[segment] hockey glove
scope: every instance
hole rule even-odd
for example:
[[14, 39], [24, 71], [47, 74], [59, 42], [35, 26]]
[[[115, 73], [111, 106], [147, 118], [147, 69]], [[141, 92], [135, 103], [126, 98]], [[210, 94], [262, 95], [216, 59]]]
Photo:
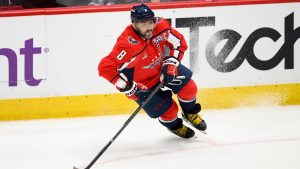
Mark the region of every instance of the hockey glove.
[[178, 61], [175, 57], [169, 56], [171, 57], [166, 57], [163, 62], [162, 68], [161, 75], [160, 79], [164, 86], [171, 85], [180, 85], [182, 83], [181, 79], [185, 77], [178, 76], [178, 65], [180, 64], [179, 59]]
[[124, 89], [120, 89], [120, 91], [124, 93], [128, 98], [133, 100], [137, 100], [140, 98], [136, 95], [141, 92], [145, 92], [147, 89], [147, 87], [139, 83], [133, 82], [135, 81], [130, 81]]

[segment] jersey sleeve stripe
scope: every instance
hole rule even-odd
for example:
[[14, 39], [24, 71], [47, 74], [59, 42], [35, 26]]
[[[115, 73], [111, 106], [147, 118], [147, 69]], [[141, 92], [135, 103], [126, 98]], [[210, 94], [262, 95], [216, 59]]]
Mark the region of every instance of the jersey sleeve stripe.
[[179, 48], [181, 46], [182, 46], [180, 38], [179, 38], [170, 31], [170, 34], [168, 38], [168, 42], [170, 42], [173, 46], [173, 50], [175, 50]]
[[119, 74], [117, 74], [117, 75], [113, 77], [110, 81], [112, 83], [118, 79], [115, 79], [119, 77]]
[[177, 58], [179, 58], [180, 52], [181, 51], [175, 50], [174, 51], [174, 52], [173, 56]]

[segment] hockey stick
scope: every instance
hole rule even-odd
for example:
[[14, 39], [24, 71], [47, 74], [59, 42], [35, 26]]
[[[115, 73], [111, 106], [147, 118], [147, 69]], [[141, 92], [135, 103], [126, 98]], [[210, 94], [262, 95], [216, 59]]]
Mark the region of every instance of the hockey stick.
[[[126, 127], [139, 112], [140, 110], [144, 108], [144, 107], [152, 98], [158, 91], [162, 86], [162, 85], [160, 82], [159, 85], [156, 86], [153, 91], [148, 97], [132, 114], [126, 121], [121, 128], [114, 136], [102, 149], [96, 156], [88, 165], [85, 169], [90, 169], [94, 164], [101, 156], [114, 141], [119, 135]], [[78, 169], [80, 168], [73, 167], [73, 169]]]

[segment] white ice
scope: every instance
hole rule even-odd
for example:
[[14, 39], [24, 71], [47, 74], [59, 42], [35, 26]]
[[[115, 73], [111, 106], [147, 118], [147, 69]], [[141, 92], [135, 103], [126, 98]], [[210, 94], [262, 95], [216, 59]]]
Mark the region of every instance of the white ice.
[[[207, 135], [197, 132], [197, 138], [188, 139], [182, 139], [170, 133], [154, 119], [150, 119], [144, 114], [138, 114], [95, 164], [91, 169], [152, 169], [156, 168], [175, 169], [294, 169], [300, 169], [300, 106], [289, 106], [285, 107], [268, 107], [222, 110], [204, 110], [202, 114], [208, 124]], [[44, 120], [5, 122], [0, 122], [0, 169], [71, 169], [74, 165], [78, 167], [85, 167], [118, 131], [130, 115], [117, 116]]]

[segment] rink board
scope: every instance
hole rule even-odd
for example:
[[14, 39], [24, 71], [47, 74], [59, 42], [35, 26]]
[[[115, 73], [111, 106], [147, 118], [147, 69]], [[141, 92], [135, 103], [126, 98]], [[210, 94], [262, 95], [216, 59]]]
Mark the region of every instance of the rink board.
[[[133, 113], [138, 106], [136, 103], [128, 99], [123, 94], [103, 94], [99, 95], [78, 96], [64, 97], [60, 97], [25, 99], [18, 99], [4, 100], [0, 101], [3, 106], [0, 107], [0, 120], [19, 120], [30, 119], [53, 118], [78, 117], [106, 115], [127, 114]], [[280, 106], [291, 105], [296, 105], [300, 104], [300, 84], [285, 84], [281, 85], [272, 85], [256, 86], [234, 87], [221, 88], [207, 89], [199, 89], [197, 98], [202, 105], [204, 111], [208, 109], [223, 109], [258, 106], [272, 106], [276, 105]]]
[[[137, 105], [118, 92], [113, 86], [104, 79], [98, 76], [97, 67], [100, 60], [109, 53], [122, 29], [129, 24], [129, 5], [108, 7], [92, 7], [53, 9], [37, 9], [14, 12], [0, 12], [0, 120], [51, 118], [89, 116], [130, 113], [136, 109]], [[151, 4], [156, 14], [170, 20], [172, 26], [177, 28], [186, 38], [189, 48], [186, 52], [182, 63], [188, 67], [194, 72], [193, 77], [199, 88], [198, 99], [204, 109], [218, 109], [248, 106], [279, 105], [290, 105], [299, 104], [300, 61], [300, 0], [269, 0], [257, 1], [239, 2], [192, 2], [167, 4], [163, 3]]]

